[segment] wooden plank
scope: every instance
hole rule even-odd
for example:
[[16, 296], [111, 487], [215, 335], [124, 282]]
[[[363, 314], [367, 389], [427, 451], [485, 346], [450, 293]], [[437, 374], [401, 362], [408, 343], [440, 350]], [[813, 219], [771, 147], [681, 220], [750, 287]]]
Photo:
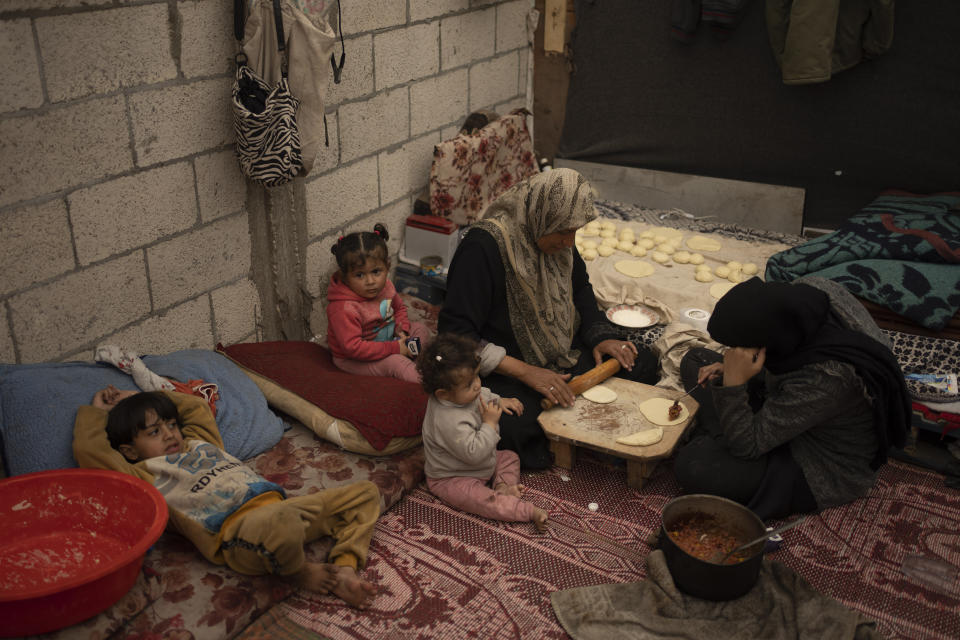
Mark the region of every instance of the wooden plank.
[[566, 21], [566, 0], [545, 0], [544, 33], [544, 52], [563, 53], [565, 45]]

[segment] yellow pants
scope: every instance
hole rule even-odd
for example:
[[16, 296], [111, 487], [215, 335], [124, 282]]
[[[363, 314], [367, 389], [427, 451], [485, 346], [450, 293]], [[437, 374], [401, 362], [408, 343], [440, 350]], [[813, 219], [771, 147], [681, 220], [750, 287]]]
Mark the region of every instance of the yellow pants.
[[375, 522], [380, 513], [380, 493], [372, 482], [364, 481], [284, 500], [256, 508], [225, 524], [221, 548], [226, 564], [239, 573], [250, 575], [276, 574], [289, 575], [299, 572], [305, 564], [304, 544], [325, 536], [332, 536], [336, 541], [328, 556], [328, 562], [356, 568], [365, 564]]

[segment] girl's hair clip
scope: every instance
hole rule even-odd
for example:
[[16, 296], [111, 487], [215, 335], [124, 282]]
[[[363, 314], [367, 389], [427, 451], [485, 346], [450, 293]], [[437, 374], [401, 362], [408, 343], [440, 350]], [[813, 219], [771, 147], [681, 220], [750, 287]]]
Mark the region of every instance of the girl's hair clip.
[[436, 355], [436, 359], [438, 362], [442, 361], [442, 356], [440, 355]]

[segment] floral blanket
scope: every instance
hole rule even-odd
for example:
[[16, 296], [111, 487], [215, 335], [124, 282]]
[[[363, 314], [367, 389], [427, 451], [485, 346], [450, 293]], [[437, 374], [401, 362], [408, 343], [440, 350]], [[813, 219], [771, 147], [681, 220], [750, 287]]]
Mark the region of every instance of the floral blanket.
[[918, 196], [901, 192], [891, 192], [882, 195], [844, 223], [838, 230], [772, 256], [767, 263], [766, 279], [770, 281], [790, 281], [805, 275], [815, 275], [839, 282], [855, 295], [884, 306], [926, 328], [938, 331], [944, 328], [960, 307], [960, 210], [960, 193]]
[[[226, 640], [237, 636], [256, 623], [266, 627], [277, 624], [270, 617], [272, 608], [294, 591], [288, 582], [273, 576], [245, 576], [206, 561], [187, 539], [167, 531], [146, 554], [141, 575], [130, 592], [108, 610], [80, 624], [43, 636], [47, 640], [101, 639], [106, 638], [135, 640]], [[246, 462], [263, 477], [284, 487], [288, 495], [294, 496], [365, 480], [373, 481], [381, 492], [381, 509], [385, 511], [423, 479], [423, 457], [421, 448], [382, 458], [373, 458], [344, 452], [297, 423], [293, 425], [273, 448]], [[321, 539], [307, 547], [308, 558], [322, 562], [332, 545], [332, 539]]]
[[539, 172], [534, 153], [532, 140], [526, 122], [527, 110], [519, 109], [490, 123], [474, 133], [465, 133], [443, 142], [435, 147], [429, 182], [430, 208], [434, 215], [446, 217], [462, 227], [477, 220], [495, 198], [516, 183]]

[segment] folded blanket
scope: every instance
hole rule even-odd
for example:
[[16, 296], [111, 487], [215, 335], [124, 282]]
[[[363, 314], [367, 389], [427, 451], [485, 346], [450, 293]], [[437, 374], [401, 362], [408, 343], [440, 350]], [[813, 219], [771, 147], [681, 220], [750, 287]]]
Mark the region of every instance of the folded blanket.
[[575, 640], [650, 640], [663, 638], [699, 640], [704, 638], [786, 640], [799, 638], [877, 640], [883, 637], [876, 629], [876, 624], [835, 600], [814, 590], [803, 578], [781, 563], [764, 560], [757, 586], [741, 598], [724, 602], [714, 602], [687, 596], [676, 589], [662, 551], [656, 549], [647, 556], [647, 580], [634, 583], [612, 584], [575, 588], [552, 593], [551, 601], [558, 620]]
[[815, 275], [838, 282], [855, 295], [884, 306], [922, 326], [938, 331], [944, 328], [960, 307], [960, 212], [950, 210], [960, 207], [960, 193], [919, 196], [899, 192], [883, 194], [849, 219], [836, 231], [773, 255], [767, 262], [765, 277], [768, 281], [791, 281], [805, 275]]

